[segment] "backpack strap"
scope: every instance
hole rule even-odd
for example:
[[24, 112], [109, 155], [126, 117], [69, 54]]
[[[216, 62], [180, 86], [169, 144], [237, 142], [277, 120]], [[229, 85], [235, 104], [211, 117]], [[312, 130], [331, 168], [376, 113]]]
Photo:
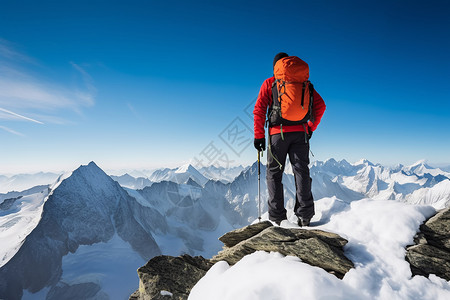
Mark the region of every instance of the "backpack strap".
[[272, 103], [269, 105], [267, 113], [267, 119], [265, 125], [267, 128], [269, 124], [270, 126], [270, 121], [273, 111], [274, 111], [274, 106], [277, 107], [275, 110], [275, 111], [279, 111], [278, 110], [277, 108], [280, 107], [279, 100], [278, 89], [277, 85], [278, 79], [276, 79], [272, 84], [272, 89], [271, 87], [272, 93]]
[[314, 94], [314, 87], [312, 83], [310, 81], [309, 83], [310, 101], [309, 106], [310, 120], [313, 124], [315, 121], [315, 115], [313, 110]]
[[304, 99], [306, 86], [307, 82], [304, 82], [302, 85], [302, 93], [301, 106], [303, 110], [304, 107]]

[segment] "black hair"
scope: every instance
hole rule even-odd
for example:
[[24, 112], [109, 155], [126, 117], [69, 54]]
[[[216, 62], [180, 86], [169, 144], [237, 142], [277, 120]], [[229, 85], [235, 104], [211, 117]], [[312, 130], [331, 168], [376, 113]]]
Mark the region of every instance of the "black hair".
[[285, 58], [283, 57], [288, 57], [289, 55], [287, 53], [281, 52], [277, 54], [276, 54], [273, 61], [273, 67], [275, 66], [276, 62], [280, 59]]

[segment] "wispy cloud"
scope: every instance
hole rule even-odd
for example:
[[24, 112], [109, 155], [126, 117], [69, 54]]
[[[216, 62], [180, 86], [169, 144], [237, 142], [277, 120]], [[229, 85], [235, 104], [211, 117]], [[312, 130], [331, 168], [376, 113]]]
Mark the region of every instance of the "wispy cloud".
[[25, 116], [18, 114], [2, 108], [0, 108], [0, 112], [1, 111], [16, 117], [20, 119], [21, 119], [33, 122], [40, 124], [45, 124], [41, 122]]
[[145, 123], [144, 119], [142, 117], [131, 103], [127, 103], [127, 106], [133, 115], [134, 115], [135, 119], [140, 120], [138, 121], [143, 122]]
[[9, 128], [4, 126], [0, 126], [0, 130], [1, 129], [15, 135], [22, 136], [23, 138], [24, 134], [21, 133], [13, 130]]
[[0, 38], [0, 57], [4, 57], [3, 58], [11, 61], [15, 61], [31, 63], [35, 64], [36, 62], [35, 60], [28, 56], [23, 54], [16, 50], [14, 49], [18, 46], [13, 43], [4, 39]]
[[[63, 77], [57, 81], [50, 80], [41, 75], [48, 71], [48, 68], [42, 67], [32, 58], [24, 54], [17, 50], [17, 46], [10, 42], [0, 38], [0, 112], [0, 120], [32, 121], [31, 122], [43, 124], [43, 122], [39, 121], [41, 114], [48, 120], [57, 120], [57, 123], [62, 123], [66, 112], [80, 112], [85, 108], [95, 105], [95, 96], [97, 92], [92, 78], [87, 71], [78, 64], [71, 62], [67, 62], [81, 79], [82, 86], [73, 86], [69, 77], [66, 81]], [[40, 69], [36, 72], [36, 68]]]

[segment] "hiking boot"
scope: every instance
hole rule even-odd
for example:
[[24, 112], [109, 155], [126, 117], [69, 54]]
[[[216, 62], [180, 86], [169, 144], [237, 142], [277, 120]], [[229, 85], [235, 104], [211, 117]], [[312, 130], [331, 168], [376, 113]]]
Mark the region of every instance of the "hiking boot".
[[281, 226], [281, 223], [287, 219], [282, 219], [284, 220], [279, 220], [275, 221], [271, 220], [271, 222], [279, 226]]
[[304, 219], [299, 217], [298, 220], [298, 225], [301, 227], [306, 227], [310, 225], [310, 219]]

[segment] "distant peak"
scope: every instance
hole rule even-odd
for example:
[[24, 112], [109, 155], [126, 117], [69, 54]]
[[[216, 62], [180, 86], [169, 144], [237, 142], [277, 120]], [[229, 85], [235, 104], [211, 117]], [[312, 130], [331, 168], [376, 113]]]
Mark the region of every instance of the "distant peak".
[[415, 163], [411, 165], [411, 167], [423, 165], [427, 165], [427, 160], [425, 159], [421, 159], [423, 160], [419, 160], [415, 162]]
[[374, 164], [368, 160], [366, 159], [360, 159], [360, 160], [354, 163], [354, 165], [366, 165], [373, 166]]
[[178, 173], [183, 173], [190, 172], [196, 170], [190, 163], [183, 165], [178, 168], [177, 168], [175, 172]]
[[326, 164], [336, 164], [337, 162], [334, 158], [330, 158], [326, 160], [325, 163]]
[[349, 164], [349, 162], [345, 159], [343, 159], [338, 162], [341, 164]]

